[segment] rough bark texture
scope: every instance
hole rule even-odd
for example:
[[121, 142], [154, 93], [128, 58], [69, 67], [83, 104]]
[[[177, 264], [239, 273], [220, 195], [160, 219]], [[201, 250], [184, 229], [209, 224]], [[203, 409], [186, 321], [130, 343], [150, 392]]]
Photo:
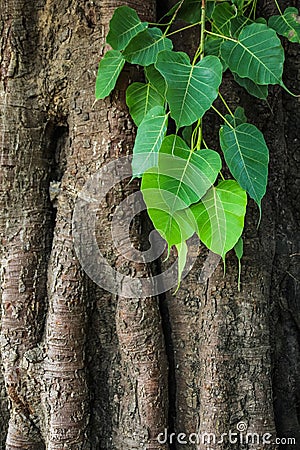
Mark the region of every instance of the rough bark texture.
[[[1, 305], [0, 449], [19, 449], [172, 450], [182, 448], [189, 450], [207, 450], [205, 443], [178, 443], [178, 433], [216, 433], [217, 438], [244, 423], [248, 431], [297, 438], [300, 446], [299, 409], [299, 218], [299, 102], [276, 87], [270, 90], [269, 103], [253, 100], [227, 76], [221, 91], [233, 109], [239, 104], [245, 107], [247, 117], [263, 131], [271, 152], [269, 188], [263, 203], [262, 222], [257, 230], [258, 212], [253, 202], [249, 203], [245, 235], [241, 293], [237, 289], [237, 263], [233, 254], [228, 257], [225, 278], [221, 264], [208, 281], [203, 282], [202, 267], [208, 253], [200, 247], [197, 263], [175, 296], [169, 292], [159, 297], [139, 300], [118, 297], [103, 290], [87, 278], [76, 256], [72, 234], [72, 223], [75, 200], [88, 178], [110, 160], [129, 154], [134, 143], [134, 128], [125, 105], [125, 91], [129, 81], [141, 77], [137, 70], [126, 67], [113, 94], [109, 98], [94, 105], [94, 84], [98, 61], [105, 51], [105, 37], [113, 10], [122, 3], [135, 8], [143, 20], [155, 20], [156, 6], [154, 1], [52, 1], [0, 0], [0, 128], [1, 132], [0, 167]], [[123, 182], [106, 196], [98, 211], [97, 241], [111, 265], [129, 274], [156, 274], [160, 266], [127, 263], [114, 248], [111, 238], [111, 221], [117, 205], [138, 188], [136, 183]], [[287, 45], [286, 83], [293, 92], [300, 91], [299, 45]], [[146, 247], [150, 228], [139, 215], [132, 225], [131, 233], [135, 248]], [[198, 41], [197, 31], [177, 35], [176, 49], [191, 52]], [[208, 115], [205, 132], [209, 146], [217, 149], [216, 134], [220, 121], [213, 115]], [[269, 449], [270, 445], [211, 443], [213, 450]], [[275, 13], [274, 5], [260, 0], [259, 5], [263, 14]], [[175, 1], [157, 2], [157, 14], [161, 16]], [[169, 443], [159, 443], [155, 437], [166, 430], [171, 433]], [[294, 444], [279, 448], [298, 448]], [[293, 2], [281, 2], [282, 7]]]

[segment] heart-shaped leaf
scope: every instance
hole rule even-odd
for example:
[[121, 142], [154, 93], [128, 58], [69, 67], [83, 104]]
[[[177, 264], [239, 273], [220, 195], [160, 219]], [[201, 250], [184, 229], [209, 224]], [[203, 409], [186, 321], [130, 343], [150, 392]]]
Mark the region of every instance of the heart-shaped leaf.
[[167, 14], [167, 16], [171, 16], [176, 12], [174, 11], [178, 10], [177, 15], [178, 18], [183, 20], [189, 23], [196, 23], [201, 21], [201, 1], [203, 0], [184, 0], [179, 10], [178, 9], [179, 6], [181, 2], [180, 1], [173, 6]]
[[222, 77], [222, 65], [219, 59], [214, 56], [206, 56], [196, 64], [192, 65], [187, 54], [182, 52], [163, 51], [159, 53], [155, 66], [165, 78], [167, 85], [167, 100], [170, 106], [171, 116], [175, 121], [178, 127], [190, 125], [203, 116], [210, 107], [218, 94], [218, 90]]
[[110, 22], [110, 27], [109, 32], [106, 39], [107, 43], [111, 45], [113, 49], [118, 50], [123, 50], [128, 44], [133, 37], [142, 31], [148, 26], [148, 22], [141, 22], [135, 10], [127, 6], [121, 6], [116, 8]]
[[126, 102], [129, 108], [130, 114], [134, 121], [138, 127], [146, 115], [150, 110], [156, 106], [163, 106], [165, 102], [164, 97], [149, 83], [146, 84], [144, 83], [135, 82], [128, 87], [126, 93]]
[[216, 33], [227, 35], [225, 36], [230, 36], [230, 31], [231, 29], [230, 24], [231, 20], [235, 17], [236, 14], [233, 6], [226, 2], [224, 2], [224, 3], [216, 5], [213, 12], [212, 16], [213, 22], [213, 31], [218, 32]]
[[164, 191], [168, 191], [174, 194], [173, 203], [168, 204], [171, 212], [182, 208], [182, 201], [184, 204], [184, 208], [199, 201], [215, 181], [222, 166], [221, 159], [218, 153], [212, 150], [208, 150], [192, 151], [180, 137], [173, 135], [169, 135], [163, 140], [158, 159], [158, 169], [157, 173], [158, 179], [158, 183]]
[[173, 47], [172, 41], [169, 39], [164, 37], [161, 30], [157, 28], [151, 28], [143, 31], [138, 34], [130, 41], [128, 45], [125, 49], [123, 53], [124, 58], [129, 62], [133, 64], [138, 64], [144, 66], [148, 66], [156, 62], [158, 53], [162, 51], [167, 49], [171, 50]]
[[221, 44], [223, 43], [224, 39], [219, 37], [211, 36], [207, 36], [204, 43], [204, 51], [205, 55], [213, 55], [219, 57], [220, 57], [220, 52]]
[[134, 177], [139, 177], [149, 168], [157, 165], [158, 157], [158, 152], [167, 129], [167, 122], [168, 116], [165, 112], [164, 108], [160, 106], [156, 106], [149, 111], [141, 123], [138, 129], [133, 150], [132, 171]]
[[244, 225], [244, 219], [246, 211], [247, 197], [246, 193], [235, 180], [227, 180], [219, 183], [217, 187], [212, 187], [203, 198], [201, 202], [190, 207], [191, 210], [196, 220], [199, 238], [213, 252], [220, 255], [224, 259], [227, 252], [234, 247], [242, 233]]
[[236, 37], [237, 38], [244, 27], [253, 23], [254, 21], [248, 17], [242, 15], [238, 15], [232, 19], [230, 23], [230, 33], [232, 37]]
[[260, 85], [254, 82], [248, 78], [242, 78], [238, 76], [238, 75], [234, 73], [234, 78], [237, 83], [241, 86], [244, 87], [249, 94], [261, 99], [266, 99], [268, 95], [268, 85]]
[[300, 43], [300, 17], [298, 9], [293, 7], [288, 7], [282, 15], [273, 16], [269, 18], [268, 25], [273, 29], [279, 34], [284, 36], [292, 42], [296, 43]]
[[236, 127], [239, 125], [247, 122], [247, 118], [244, 111], [244, 108], [240, 107], [237, 107], [235, 111], [233, 116], [229, 114], [226, 114], [225, 117], [227, 121], [228, 122], [229, 122], [231, 126], [235, 128]]
[[275, 31], [264, 24], [260, 23], [254, 23], [245, 27], [239, 35], [238, 40], [225, 40], [221, 46], [221, 55], [232, 72], [236, 73], [242, 78], [248, 78], [258, 84], [282, 84], [282, 77], [284, 58], [284, 52], [279, 39]]
[[105, 55], [100, 62], [96, 79], [95, 94], [96, 99], [102, 99], [106, 97], [111, 93], [115, 86], [116, 82], [125, 63], [125, 61], [122, 55], [119, 51], [115, 50], [109, 50]]
[[225, 124], [220, 130], [220, 144], [225, 157], [225, 160], [231, 172], [242, 188], [246, 190], [249, 194], [256, 202], [260, 208], [262, 199], [266, 191], [268, 171], [269, 151], [262, 133], [252, 124], [244, 123], [235, 128], [231, 128]]
[[232, 2], [235, 6], [236, 5], [237, 8], [242, 11], [243, 9], [245, 0], [232, 0]]
[[145, 74], [148, 81], [151, 85], [153, 89], [156, 89], [159, 94], [164, 97], [165, 97], [167, 88], [165, 80], [158, 70], [156, 69], [154, 65], [150, 65], [150, 66], [145, 67]]
[[[173, 193], [164, 189], [163, 185], [170, 181], [163, 175], [159, 174], [157, 167], [153, 167], [144, 173], [142, 178], [141, 189], [148, 213], [155, 227], [159, 232], [163, 238], [167, 241], [169, 248], [173, 245], [179, 244], [186, 240], [194, 234], [195, 230], [195, 223], [194, 218], [189, 209], [185, 209], [185, 203], [181, 200], [175, 197]], [[181, 204], [181, 209], [174, 211], [171, 206], [176, 202]]]

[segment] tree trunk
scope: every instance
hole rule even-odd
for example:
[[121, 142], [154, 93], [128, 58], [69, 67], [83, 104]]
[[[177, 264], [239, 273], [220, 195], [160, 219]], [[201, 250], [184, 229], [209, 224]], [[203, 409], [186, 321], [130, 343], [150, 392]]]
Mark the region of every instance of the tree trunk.
[[[87, 181], [109, 162], [131, 154], [135, 131], [125, 103], [125, 91], [130, 82], [142, 78], [138, 70], [126, 66], [112, 95], [94, 105], [94, 85], [98, 62], [104, 53], [109, 21], [116, 7], [125, 4], [136, 9], [141, 19], [153, 22], [176, 2], [110, 1], [69, 1], [38, 0], [34, 5], [24, 0], [0, 0], [0, 124], [1, 130], [0, 167], [1, 302], [0, 449], [29, 449], [172, 450], [176, 449], [207, 450], [209, 434], [217, 436], [209, 445], [215, 450], [236, 449], [269, 449], [270, 443], [220, 442], [222, 433], [254, 433], [261, 438], [265, 433], [300, 439], [299, 416], [299, 239], [299, 153], [298, 130], [300, 123], [297, 100], [276, 87], [272, 88], [267, 102], [254, 101], [227, 76], [220, 91], [233, 109], [240, 104], [245, 108], [247, 117], [263, 131], [271, 152], [268, 192], [263, 202], [262, 221], [258, 229], [258, 210], [250, 200], [244, 237], [241, 292], [237, 288], [237, 262], [232, 252], [226, 260], [226, 275], [219, 260], [201, 247], [195, 265], [175, 295], [170, 291], [157, 296], [138, 299], [111, 294], [90, 280], [79, 261], [73, 234], [75, 204]], [[122, 234], [115, 249], [111, 235], [111, 224], [118, 205], [138, 190], [138, 184], [127, 178], [110, 190], [97, 209], [96, 241], [110, 265], [128, 275], [156, 275], [168, 267], [162, 258], [159, 264], [130, 263], [121, 254]], [[287, 44], [286, 83], [291, 90], [298, 93], [300, 76], [299, 47]], [[148, 238], [151, 227], [142, 213], [133, 220], [130, 233], [135, 249], [149, 247]], [[196, 30], [177, 34], [176, 49], [192, 52], [199, 39]], [[218, 150], [216, 137], [220, 122], [213, 114], [207, 114], [205, 133], [209, 146]], [[275, 6], [261, 0], [258, 5], [263, 14], [275, 13]], [[298, 448], [291, 444], [283, 444], [277, 448]]]

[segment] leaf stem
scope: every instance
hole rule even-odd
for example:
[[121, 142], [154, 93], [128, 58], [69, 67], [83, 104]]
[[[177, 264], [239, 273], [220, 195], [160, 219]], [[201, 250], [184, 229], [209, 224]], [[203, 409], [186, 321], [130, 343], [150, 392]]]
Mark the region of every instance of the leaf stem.
[[[204, 49], [205, 29], [206, 11], [206, 7], [205, 0], [202, 0], [201, 13], [201, 20], [200, 22], [201, 26], [200, 39], [200, 43], [198, 48], [193, 59], [193, 61], [192, 65], [196, 64], [196, 61], [200, 55], [200, 59], [203, 59], [204, 55]], [[195, 146], [197, 150], [200, 150], [203, 136], [202, 127], [203, 129], [203, 123], [202, 119], [199, 119], [196, 127], [192, 135], [192, 147], [194, 150], [194, 137], [197, 132], [197, 139], [196, 146]]]
[[238, 292], [242, 291], [241, 290], [241, 261], [242, 260], [238, 259]]
[[206, 7], [205, 0], [202, 0], [201, 11], [201, 27], [200, 46], [200, 59], [202, 59], [204, 55], [204, 48], [205, 30], [206, 11]]
[[148, 22], [148, 25], [155, 26], [160, 26], [164, 27], [165, 25], [165, 27], [170, 25], [171, 22], [166, 23], [152, 22]]
[[276, 6], [281, 16], [283, 15], [280, 7], [277, 0], [274, 0]]
[[200, 119], [200, 122], [198, 130], [198, 136], [196, 145], [196, 149], [199, 150], [201, 149], [202, 135], [203, 135], [202, 128], [202, 119]]
[[208, 149], [208, 146], [206, 142], [202, 136], [202, 141], [206, 149]]
[[229, 122], [222, 114], [219, 110], [212, 105], [212, 108], [224, 121], [231, 129], [235, 129], [234, 128]]
[[201, 13], [201, 21], [198, 23], [201, 25], [200, 38], [200, 43], [198, 48], [194, 56], [192, 65], [195, 65], [198, 58], [203, 59], [204, 55], [204, 45], [205, 33], [206, 9], [205, 0], [202, 0]]
[[201, 119], [199, 119], [195, 128], [192, 133], [191, 138], [191, 148], [193, 152], [195, 148], [195, 137], [197, 133], [199, 125], [199, 120]]
[[234, 115], [226, 101], [223, 97], [220, 91], [219, 92], [219, 96], [226, 108], [229, 113], [233, 118], [234, 116]]
[[219, 37], [223, 39], [231, 41], [236, 43], [237, 41], [237, 39], [231, 38], [227, 36], [220, 34], [216, 33], [206, 30], [205, 29], [205, 33], [206, 33], [213, 36]]
[[179, 29], [172, 32], [164, 36], [168, 37], [180, 32], [185, 31], [187, 29], [189, 29], [196, 26], [200, 24], [202, 22], [198, 22], [191, 24]]
[[181, 0], [172, 17], [164, 33], [162, 34], [165, 36], [166, 36], [171, 26], [175, 20], [179, 10], [180, 10], [181, 7], [184, 1], [185, 0]]

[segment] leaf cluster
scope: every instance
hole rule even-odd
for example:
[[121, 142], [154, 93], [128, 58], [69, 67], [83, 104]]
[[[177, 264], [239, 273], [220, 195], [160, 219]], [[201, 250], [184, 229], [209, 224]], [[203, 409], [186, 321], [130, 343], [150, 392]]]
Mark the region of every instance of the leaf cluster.
[[[110, 23], [107, 43], [112, 47], [100, 61], [96, 84], [96, 99], [103, 99], [112, 92], [125, 62], [144, 67], [145, 81], [132, 83], [127, 89], [126, 100], [133, 120], [138, 128], [133, 150], [132, 171], [134, 177], [142, 177], [141, 188], [148, 212], [154, 226], [166, 241], [169, 247], [176, 246], [178, 253], [178, 275], [179, 283], [186, 259], [187, 251], [186, 242], [195, 232], [208, 248], [225, 259], [226, 253], [234, 248], [240, 262], [243, 252], [242, 235], [248, 195], [254, 200], [261, 211], [261, 202], [267, 188], [269, 151], [263, 135], [257, 127], [247, 122], [243, 108], [238, 107], [233, 113], [219, 92], [224, 71], [230, 69], [236, 82], [252, 95], [261, 99], [267, 99], [269, 85], [279, 84], [285, 89], [282, 79], [284, 60], [284, 52], [278, 33], [293, 42], [300, 42], [300, 21], [298, 9], [290, 7], [282, 13], [278, 5], [279, 15], [270, 17], [268, 21], [256, 17], [256, 0], [207, 1], [204, 8], [202, 0], [180, 0], [164, 17], [171, 20], [166, 24], [151, 24], [141, 21], [133, 8], [122, 6], [116, 9]], [[192, 61], [186, 53], [173, 51], [173, 44], [170, 38], [176, 31], [170, 32], [170, 27], [178, 18], [188, 24], [182, 29], [194, 26], [200, 27], [200, 43]], [[203, 124], [206, 112], [213, 108], [224, 120], [219, 132], [220, 147], [232, 178], [225, 180], [221, 174], [222, 165], [221, 158], [217, 151], [207, 148], [203, 133]], [[224, 116], [215, 108], [214, 103], [219, 94], [229, 113]], [[167, 134], [169, 121], [174, 121], [176, 131], [172, 134]]]

